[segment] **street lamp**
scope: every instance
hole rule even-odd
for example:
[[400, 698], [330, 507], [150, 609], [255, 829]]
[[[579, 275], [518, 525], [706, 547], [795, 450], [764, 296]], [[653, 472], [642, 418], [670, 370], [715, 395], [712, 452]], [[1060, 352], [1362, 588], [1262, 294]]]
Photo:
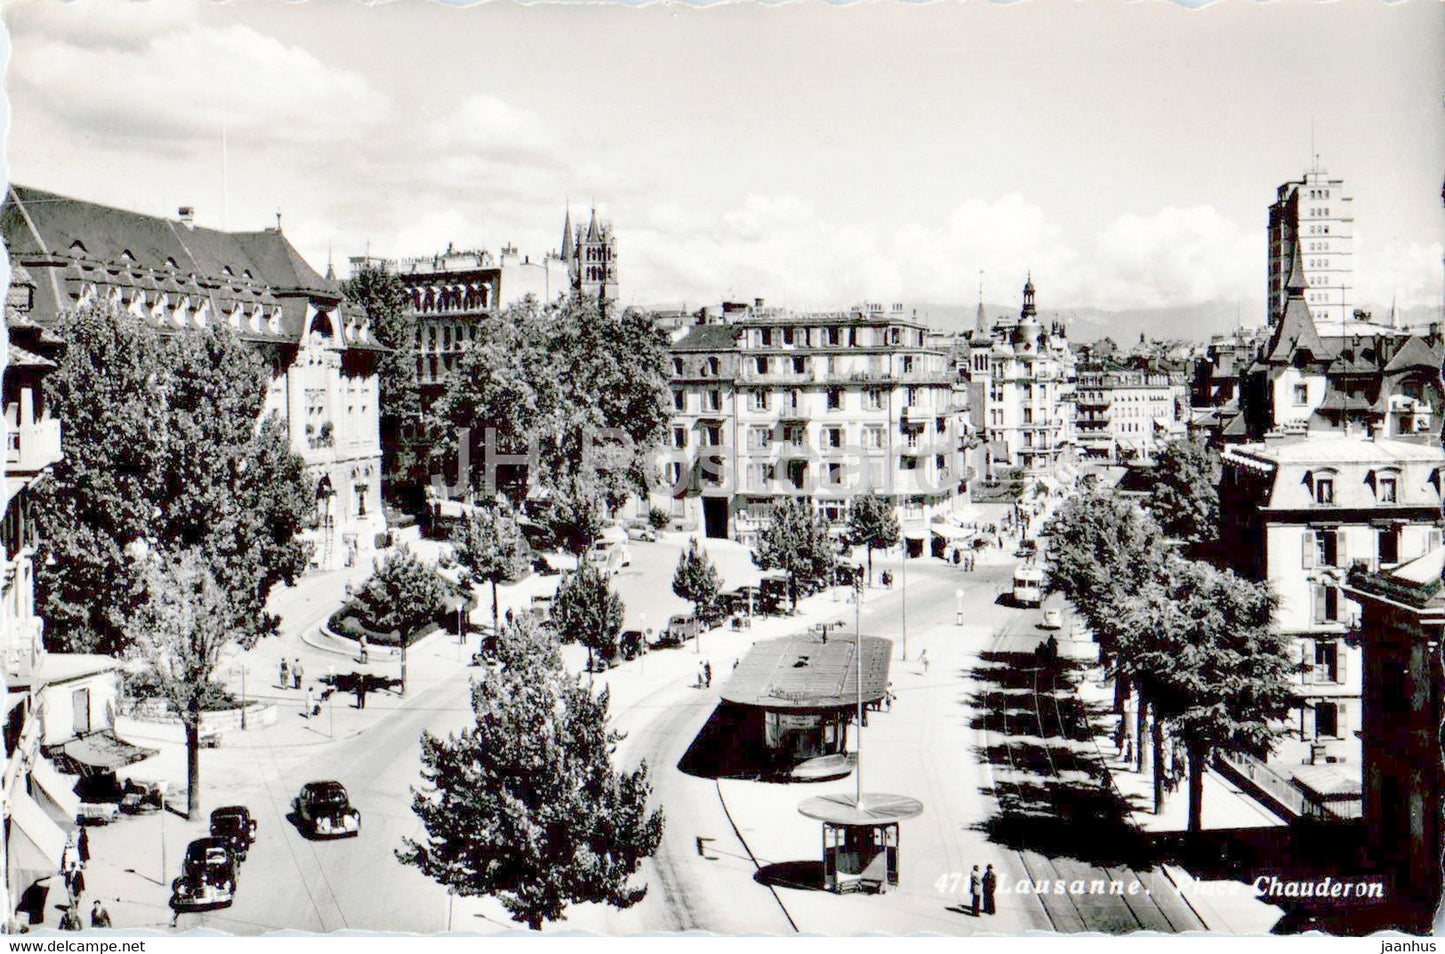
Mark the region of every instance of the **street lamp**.
[[243, 663], [235, 665], [240, 675], [241, 693], [241, 704], [240, 727], [243, 731], [247, 729], [247, 707], [246, 680], [247, 670]]
[[956, 621], [956, 625], [961, 626], [964, 624], [964, 602], [965, 592], [961, 587], [955, 590], [955, 595], [957, 602]]

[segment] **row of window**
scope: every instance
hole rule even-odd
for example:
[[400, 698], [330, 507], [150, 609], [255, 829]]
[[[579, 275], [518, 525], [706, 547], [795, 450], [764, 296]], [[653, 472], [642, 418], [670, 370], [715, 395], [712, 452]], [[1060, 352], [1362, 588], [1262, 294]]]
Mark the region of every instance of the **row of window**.
[[748, 339], [752, 347], [816, 347], [903, 346], [924, 347], [926, 335], [922, 329], [893, 328], [868, 328], [827, 326], [798, 328], [786, 327], [777, 328], [769, 327], [751, 329]]
[[[888, 389], [878, 388], [861, 389], [860, 406], [862, 410], [877, 411], [886, 409]], [[772, 410], [772, 392], [765, 389], [752, 389], [747, 391], [748, 410], [763, 412]], [[838, 387], [829, 387], [823, 390], [826, 410], [835, 411], [844, 409], [846, 388]], [[723, 392], [717, 388], [699, 392], [704, 412], [720, 412], [723, 405]], [[780, 410], [786, 413], [797, 413], [803, 408], [803, 401], [799, 391], [790, 391], [781, 395]], [[904, 390], [904, 405], [909, 406], [919, 406], [926, 390], [915, 386], [906, 386]], [[673, 410], [687, 412], [687, 390], [673, 389]]]

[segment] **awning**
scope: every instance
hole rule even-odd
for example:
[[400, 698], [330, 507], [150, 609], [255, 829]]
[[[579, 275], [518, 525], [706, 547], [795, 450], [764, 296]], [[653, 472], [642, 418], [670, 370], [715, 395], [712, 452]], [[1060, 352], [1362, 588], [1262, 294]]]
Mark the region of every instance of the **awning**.
[[63, 826], [68, 825], [80, 814], [80, 800], [74, 791], [74, 782], [61, 775], [48, 759], [40, 759], [32, 766], [31, 778], [52, 809], [50, 816]]
[[57, 765], [74, 774], [84, 775], [102, 771], [112, 771], [158, 754], [158, 750], [139, 747], [118, 739], [110, 729], [104, 729], [70, 741], [47, 752]]
[[20, 891], [39, 879], [54, 875], [60, 871], [61, 859], [68, 837], [29, 795], [17, 789], [8, 801], [8, 808], [12, 822], [8, 844], [9, 869], [12, 890]]
[[908, 528], [903, 531], [902, 535], [905, 539], [922, 541], [927, 539], [928, 535], [927, 531], [921, 528]]
[[947, 540], [961, 540], [970, 538], [976, 535], [975, 532], [944, 523], [936, 523], [929, 526], [933, 533]]

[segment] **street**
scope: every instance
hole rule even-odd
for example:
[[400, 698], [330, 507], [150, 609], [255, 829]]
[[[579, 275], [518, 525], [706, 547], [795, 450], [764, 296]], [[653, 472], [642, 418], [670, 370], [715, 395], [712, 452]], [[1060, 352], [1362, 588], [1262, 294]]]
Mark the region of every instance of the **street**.
[[[1014, 560], [996, 552], [972, 574], [933, 558], [911, 560], [907, 569], [907, 659], [901, 636], [904, 589], [869, 588], [858, 616], [862, 631], [894, 639], [892, 710], [872, 714], [862, 736], [864, 789], [909, 795], [924, 802], [924, 814], [901, 827], [902, 883], [881, 896], [834, 896], [787, 876], [819, 863], [819, 827], [796, 812], [805, 796], [853, 789], [853, 778], [798, 785], [697, 777], [678, 764], [715, 708], [729, 670], [755, 640], [802, 630], [814, 622], [845, 620], [850, 633], [855, 615], [846, 590], [826, 591], [805, 601], [796, 618], [759, 618], [752, 630], [709, 632], [696, 644], [651, 653], [594, 678], [611, 687], [615, 726], [627, 735], [615, 756], [622, 767], [645, 760], [667, 825], [660, 851], [642, 867], [649, 894], [631, 910], [579, 905], [550, 930], [776, 932], [1094, 930], [1196, 930], [1201, 923], [1146, 865], [1097, 853], [1102, 839], [1121, 849], [1130, 843], [1122, 809], [1098, 788], [1099, 771], [1068, 675], [1040, 667], [1033, 651], [1048, 634], [1038, 627], [1042, 611], [1004, 605]], [[220, 748], [203, 753], [204, 809], [235, 803], [249, 805], [261, 826], [230, 909], [180, 916], [176, 925], [251, 934], [274, 930], [493, 931], [517, 927], [494, 898], [449, 898], [445, 890], [396, 860], [395, 850], [421, 830], [410, 809], [422, 731], [450, 732], [467, 725], [470, 670], [456, 641], [440, 633], [412, 650], [407, 695], [375, 694], [360, 711], [350, 697], [334, 696], [319, 720], [302, 720], [292, 694], [268, 690], [284, 703], [276, 724], [229, 734]], [[159, 872], [159, 815], [94, 830], [95, 853], [105, 866], [98, 880], [118, 923], [162, 927], [169, 919]], [[671, 572], [682, 542], [632, 543], [633, 563], [615, 578], [632, 624], [656, 627], [687, 606], [670, 593]], [[360, 837], [329, 842], [307, 840], [287, 818], [302, 783], [332, 777], [346, 785], [363, 818]], [[1147, 894], [1034, 896], [1013, 891], [1018, 879], [1140, 882]], [[988, 862], [1001, 875], [998, 915], [976, 920], [967, 910], [967, 871]], [[317, 620], [317, 608], [305, 603], [281, 638], [285, 653], [306, 653], [307, 670], [329, 664], [299, 636]], [[756, 573], [737, 544], [707, 541], [729, 587]], [[167, 818], [167, 887], [186, 839], [201, 835], [203, 822]], [[168, 747], [150, 770], [183, 765], [179, 747]], [[710, 689], [696, 686], [701, 661], [709, 661], [716, 675]], [[897, 574], [897, 557], [875, 554], [875, 575], [891, 566]], [[566, 647], [568, 667], [581, 672], [585, 652]], [[1070, 646], [1068, 613], [1060, 641]]]

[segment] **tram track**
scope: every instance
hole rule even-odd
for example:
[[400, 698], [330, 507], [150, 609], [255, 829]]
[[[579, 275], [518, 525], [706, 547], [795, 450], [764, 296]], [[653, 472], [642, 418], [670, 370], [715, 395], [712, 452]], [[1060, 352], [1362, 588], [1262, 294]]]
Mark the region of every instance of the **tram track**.
[[[1020, 787], [1029, 776], [1041, 776], [1050, 793], [1050, 813], [1056, 818], [1069, 818], [1075, 806], [1065, 804], [1064, 793], [1081, 781], [1093, 781], [1094, 775], [1071, 763], [1091, 757], [1076, 747], [1087, 742], [1101, 766], [1103, 759], [1083, 711], [1077, 697], [1062, 702], [1060, 692], [1074, 690], [1060, 672], [1041, 665], [1030, 669], [1029, 687], [1011, 692], [995, 689], [983, 693], [987, 707], [1001, 720], [996, 734], [1002, 744], [1010, 776], [1008, 785]], [[1139, 885], [1132, 893], [1034, 892], [1052, 929], [1062, 932], [1093, 930], [1121, 933], [1145, 930], [1173, 933], [1204, 928], [1182, 902], [1172, 914], [1158, 893], [1167, 896], [1168, 886], [1155, 872], [1141, 873], [1127, 865], [1097, 865], [1070, 858], [1054, 858], [1027, 848], [1015, 848], [1014, 853], [1031, 886], [1103, 882], [1107, 885]], [[992, 783], [1000, 812], [1025, 817], [1016, 804], [1017, 790], [1008, 798], [1001, 789], [1005, 787], [996, 776]], [[1027, 762], [1022, 755], [1020, 738], [1035, 736], [1044, 757]], [[1074, 755], [1061, 767], [1052, 739], [1060, 739]], [[995, 642], [995, 651], [1003, 651], [1005, 636], [1013, 635], [1007, 626]], [[1016, 714], [1010, 722], [1011, 705], [1020, 703], [1026, 714], [1021, 722]], [[1032, 706], [1018, 697], [1025, 691], [1032, 696]]]

